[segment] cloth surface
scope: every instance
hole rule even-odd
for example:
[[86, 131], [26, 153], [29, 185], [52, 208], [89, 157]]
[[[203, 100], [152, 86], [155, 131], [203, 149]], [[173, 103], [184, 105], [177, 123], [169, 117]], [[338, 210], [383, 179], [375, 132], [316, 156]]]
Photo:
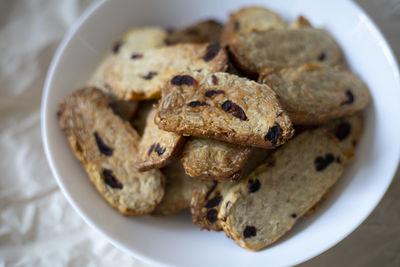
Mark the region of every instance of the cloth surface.
[[[88, 0], [60, 0], [56, 1], [36, 0], [14, 1], [0, 0], [0, 150], [1, 154], [0, 167], [1, 172], [0, 187], [0, 266], [149, 266], [114, 247], [84, 222], [66, 201], [51, 174], [42, 147], [40, 128], [40, 105], [42, 89], [47, 69], [57, 46], [66, 31], [92, 1]], [[301, 265], [305, 267], [324, 266], [400, 266], [400, 182], [398, 173], [385, 197], [377, 208], [359, 228], [342, 242], [323, 254]], [[384, 33], [396, 54], [400, 56], [400, 0], [359, 0], [358, 2], [373, 18]]]

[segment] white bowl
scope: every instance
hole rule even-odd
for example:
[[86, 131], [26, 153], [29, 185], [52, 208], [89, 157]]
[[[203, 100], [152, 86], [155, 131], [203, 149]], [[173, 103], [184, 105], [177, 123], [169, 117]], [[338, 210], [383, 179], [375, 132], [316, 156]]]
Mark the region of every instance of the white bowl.
[[300, 0], [296, 1], [254, 1], [250, 3], [268, 7], [278, 12], [286, 21], [293, 20], [300, 14], [305, 15], [315, 26], [327, 29], [343, 48], [350, 68], [366, 82], [370, 89], [373, 101], [366, 112], [365, 132], [357, 150], [357, 157], [346, 169], [344, 174], [318, 212], [310, 217], [299, 221], [292, 230], [273, 246], [259, 252], [251, 252], [239, 247], [222, 233], [202, 231], [192, 224], [188, 211], [167, 218], [157, 218], [149, 216], [135, 217], [124, 217], [107, 204], [89, 181], [83, 169], [73, 155], [57, 123], [56, 112], [59, 103], [65, 96], [83, 85], [104, 53], [121, 33], [134, 26], [157, 25], [168, 27], [179, 27], [201, 19], [214, 18], [225, 21], [230, 12], [250, 4], [245, 0], [209, 0], [195, 1], [173, 0], [164, 1], [160, 0], [115, 0], [93, 4], [82, 16], [65, 37], [55, 55], [48, 73], [43, 95], [41, 116], [44, 147], [52, 172], [64, 194], [71, 204], [87, 223], [104, 235], [115, 246], [146, 262], [159, 265], [188, 266], [284, 266], [298, 264], [319, 254], [336, 244], [353, 231], [373, 210], [387, 190], [398, 164], [400, 147], [400, 129], [397, 116], [400, 112], [400, 91], [399, 70], [389, 45], [370, 18], [353, 2], [343, 0], [337, 1]]

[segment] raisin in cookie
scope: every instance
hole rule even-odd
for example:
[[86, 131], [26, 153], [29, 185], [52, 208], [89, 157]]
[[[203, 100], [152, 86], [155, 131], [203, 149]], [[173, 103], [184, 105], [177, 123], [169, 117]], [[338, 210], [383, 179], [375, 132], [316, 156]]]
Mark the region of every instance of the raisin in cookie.
[[294, 124], [310, 124], [323, 122], [357, 112], [365, 108], [369, 102], [370, 98], [369, 90], [359, 77], [339, 66], [333, 67], [319, 63], [310, 63], [296, 68], [288, 69], [284, 69], [277, 71], [267, 71], [261, 74], [259, 81], [266, 84], [276, 92]]
[[326, 192], [337, 180], [341, 175], [343, 170], [342, 153], [336, 139], [323, 129], [317, 129], [312, 131], [305, 131], [297, 136], [268, 157], [266, 161], [256, 169], [245, 179], [229, 190], [222, 201], [218, 217], [226, 234], [234, 239], [240, 246], [252, 250], [259, 250], [273, 243], [292, 227], [298, 218], [302, 216], [319, 201]]
[[234, 13], [230, 14], [229, 20], [225, 26], [224, 26], [221, 38], [221, 43], [224, 45], [229, 45], [232, 38], [238, 34], [247, 33], [255, 31], [265, 31], [275, 29], [282, 29], [286, 27], [286, 25], [278, 14], [272, 11], [265, 8], [259, 7], [247, 7], [240, 9]]
[[161, 202], [152, 213], [154, 215], [158, 215], [165, 216], [174, 214], [184, 209], [189, 207], [191, 201], [193, 188], [196, 181], [188, 176], [186, 174], [179, 160], [179, 159], [174, 158], [171, 163], [164, 167], [161, 171], [165, 175], [166, 179], [166, 183], [165, 192], [164, 196]]
[[362, 113], [358, 113], [353, 115], [343, 117], [339, 119], [328, 122], [323, 126], [327, 128], [329, 132], [333, 134], [339, 141], [340, 146], [344, 154], [344, 159], [343, 157], [344, 163], [349, 162], [355, 155], [355, 149], [358, 142], [362, 135], [364, 126], [364, 121]]
[[157, 126], [154, 122], [154, 118], [157, 112], [157, 109], [153, 108], [148, 115], [146, 125], [142, 137], [138, 146], [138, 152], [136, 156], [135, 166], [138, 170], [143, 171], [155, 168], [160, 168], [164, 166], [169, 163], [173, 156], [175, 156], [180, 149], [184, 142], [184, 137], [180, 135], [173, 132], [167, 132], [160, 129]]
[[[199, 180], [194, 186], [192, 198], [190, 208], [191, 206], [192, 219], [193, 223], [200, 227], [202, 229], [217, 231], [221, 231], [222, 229], [221, 225], [217, 218], [222, 200], [230, 188], [236, 185], [239, 182], [225, 181], [221, 181]], [[244, 177], [245, 177], [257, 167], [270, 155], [272, 150], [257, 148], [253, 148], [248, 159], [241, 172]]]
[[161, 200], [164, 194], [164, 188], [165, 180], [161, 172], [157, 170], [153, 170], [145, 172], [139, 172], [134, 166], [134, 156], [137, 151], [137, 145], [139, 141], [139, 136], [129, 123], [118, 111], [115, 107], [110, 96], [95, 88], [84, 88], [66, 97], [60, 105], [58, 113], [58, 119], [60, 127], [66, 136], [74, 154], [84, 167], [91, 181], [110, 205], [125, 215], [139, 215], [152, 212]]
[[182, 73], [173, 77], [163, 89], [162, 96], [155, 122], [163, 130], [176, 132], [180, 134], [211, 138], [247, 146], [257, 146], [267, 148], [276, 147], [286, 142], [294, 134], [291, 121], [279, 102], [277, 96], [269, 87], [250, 80], [226, 73], [220, 73], [208, 74], [192, 72], [193, 73]]
[[182, 153], [181, 161], [186, 173], [192, 177], [217, 180], [225, 179], [236, 180], [240, 177], [240, 170], [245, 163], [251, 151], [251, 147], [242, 146], [211, 139], [192, 137], [186, 144]]
[[215, 42], [219, 42], [221, 34], [222, 29], [222, 25], [218, 22], [214, 20], [205, 20], [189, 26], [183, 29], [174, 31], [168, 36], [167, 41], [168, 44], [187, 43], [198, 43]]
[[334, 65], [343, 63], [343, 54], [340, 47], [328, 32], [321, 29], [303, 27], [295, 29], [291, 28], [258, 32], [253, 32], [245, 34], [241, 34], [232, 39], [229, 46], [231, 57], [237, 66], [248, 73], [259, 73], [266, 68], [282, 68], [297, 67], [310, 62], [322, 62], [329, 65]]
[[194, 185], [192, 197], [190, 207], [192, 218], [193, 223], [202, 229], [205, 229], [215, 231], [222, 231], [222, 227], [217, 217], [219, 212], [223, 197], [226, 193], [232, 186], [237, 184], [237, 182], [225, 181], [199, 180]]
[[227, 67], [227, 57], [226, 52], [222, 49], [218, 43], [209, 43], [205, 44], [181, 44], [155, 49], [150, 49], [134, 56], [120, 55], [107, 69], [105, 75], [105, 81], [108, 87], [116, 94], [118, 98], [126, 100], [141, 100], [146, 99], [159, 98], [161, 93], [161, 89], [172, 76], [179, 72], [186, 71], [210, 72], [225, 71]]

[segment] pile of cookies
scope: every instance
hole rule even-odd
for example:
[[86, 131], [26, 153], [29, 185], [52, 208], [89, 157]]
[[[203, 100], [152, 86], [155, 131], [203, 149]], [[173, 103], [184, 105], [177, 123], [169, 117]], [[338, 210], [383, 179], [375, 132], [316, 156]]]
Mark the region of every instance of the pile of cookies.
[[170, 215], [190, 207], [193, 222], [203, 229], [223, 231], [241, 246], [253, 250], [259, 250], [273, 243], [292, 227], [298, 219], [315, 211], [320, 200], [327, 196], [328, 191], [341, 175], [344, 167], [354, 155], [354, 149], [363, 131], [363, 117], [360, 112], [369, 104], [370, 94], [365, 84], [346, 68], [341, 48], [327, 31], [313, 27], [307, 19], [301, 16], [288, 25], [275, 12], [259, 7], [247, 7], [232, 13], [226, 25], [210, 20], [201, 22], [184, 29], [168, 31], [158, 27], [135, 28], [123, 35], [111, 48], [99, 65], [85, 87], [66, 97], [59, 107], [58, 116], [59, 123], [76, 157], [82, 164], [92, 182], [110, 205], [125, 215]]

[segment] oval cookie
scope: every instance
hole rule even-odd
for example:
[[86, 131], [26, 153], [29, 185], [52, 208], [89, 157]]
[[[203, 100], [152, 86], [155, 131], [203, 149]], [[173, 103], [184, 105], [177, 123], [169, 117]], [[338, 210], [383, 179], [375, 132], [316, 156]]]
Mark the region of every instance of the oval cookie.
[[145, 172], [139, 172], [134, 166], [134, 157], [137, 152], [137, 147], [139, 140], [139, 136], [129, 123], [113, 106], [112, 98], [100, 90], [93, 88], [84, 88], [66, 97], [60, 105], [58, 115], [59, 126], [63, 131], [76, 157], [82, 164], [88, 175], [90, 180], [109, 204], [125, 215], [139, 215], [152, 212], [163, 197], [165, 180], [160, 171], [152, 170]]

